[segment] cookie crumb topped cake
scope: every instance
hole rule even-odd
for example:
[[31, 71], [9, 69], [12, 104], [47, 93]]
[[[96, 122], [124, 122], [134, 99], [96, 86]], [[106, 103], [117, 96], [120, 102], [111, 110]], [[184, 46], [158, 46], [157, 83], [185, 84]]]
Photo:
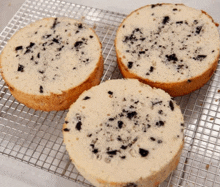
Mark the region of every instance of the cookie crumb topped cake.
[[37, 21], [27, 26], [20, 30], [9, 40], [0, 57], [1, 73], [13, 96], [22, 103], [34, 109], [47, 111], [68, 109], [70, 105], [74, 102], [83, 91], [88, 89], [93, 86], [99, 84], [103, 71], [103, 61], [101, 48], [101, 44], [95, 32], [84, 24], [73, 19], [65, 17], [60, 17], [58, 18], [46, 18]]
[[67, 150], [72, 161], [81, 174], [94, 185], [100, 187], [108, 186], [121, 187], [133, 187], [146, 186], [151, 187], [156, 186], [164, 180], [177, 166], [183, 146], [184, 130], [184, 123], [180, 108], [176, 104], [169, 95], [162, 90], [153, 88], [134, 79], [122, 80], [113, 80], [107, 81], [84, 92], [70, 108], [63, 127], [64, 142]]
[[218, 25], [213, 20], [206, 12], [188, 7], [182, 4], [158, 4], [154, 5], [148, 5], [134, 11], [124, 19], [119, 28], [116, 35], [115, 44], [119, 68], [124, 77], [129, 78], [136, 78], [143, 82], [155, 87], [163, 89], [172, 96], [179, 96], [187, 94], [203, 86], [210, 78], [216, 69], [219, 57], [219, 36], [217, 28]]

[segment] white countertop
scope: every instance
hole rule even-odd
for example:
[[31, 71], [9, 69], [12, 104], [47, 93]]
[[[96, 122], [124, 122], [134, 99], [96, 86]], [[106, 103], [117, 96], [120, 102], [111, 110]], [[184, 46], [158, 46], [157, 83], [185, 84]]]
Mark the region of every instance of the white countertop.
[[[50, 173], [21, 162], [17, 160], [0, 155], [0, 187], [56, 187], [60, 186], [71, 187], [79, 187], [79, 185], [71, 181]], [[220, 15], [219, 11], [220, 5], [220, 1], [218, 0], [170, 0], [159, 1], [151, 0], [64, 0], [66, 1], [74, 3], [88, 6], [121, 13], [126, 14], [130, 13], [131, 11], [140, 7], [147, 4], [166, 2], [175, 3], [183, 3], [189, 6], [207, 11], [214, 19], [214, 21], [220, 23]], [[0, 33], [3, 29], [25, 0], [0, 0]]]

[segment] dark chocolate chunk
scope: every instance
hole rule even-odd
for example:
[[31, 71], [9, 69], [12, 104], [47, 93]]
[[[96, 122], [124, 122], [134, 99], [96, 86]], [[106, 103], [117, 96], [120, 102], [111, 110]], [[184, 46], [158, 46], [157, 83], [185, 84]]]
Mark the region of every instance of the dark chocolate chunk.
[[98, 149], [93, 149], [92, 152], [96, 154], [97, 152], [98, 154]]
[[28, 48], [32, 48], [35, 44], [36, 43], [30, 42], [30, 45], [26, 47]]
[[128, 112], [127, 114], [127, 118], [131, 119], [130, 120], [134, 117], [136, 117], [137, 113], [136, 111], [131, 111], [133, 112]]
[[19, 63], [17, 71], [25, 72], [24, 71], [24, 66], [20, 64]]
[[156, 140], [154, 137], [150, 137], [151, 140], [154, 141]]
[[194, 60], [198, 60], [201, 61], [207, 57], [207, 55], [198, 55], [197, 57], [193, 57]]
[[82, 100], [86, 100], [91, 99], [89, 98], [91, 97], [87, 96]]
[[162, 23], [164, 24], [168, 23], [170, 19], [169, 16], [165, 16], [163, 19]]
[[91, 35], [88, 37], [93, 38], [93, 36]]
[[177, 21], [176, 24], [183, 24], [183, 21]]
[[67, 124], [70, 122], [66, 121], [64, 122]]
[[163, 110], [159, 110], [158, 112], [159, 114], [163, 114]]
[[149, 151], [141, 148], [139, 148], [139, 153], [142, 157], [146, 157], [149, 153]]
[[178, 64], [177, 69], [180, 69], [185, 66], [183, 65], [179, 65]]
[[121, 129], [123, 125], [123, 121], [118, 121], [118, 128]]
[[143, 41], [147, 38], [140, 38], [141, 41]]
[[163, 101], [160, 101], [156, 102], [152, 102], [153, 107], [155, 105], [163, 103], [161, 102]]
[[40, 58], [40, 53], [39, 54], [38, 52], [37, 57]]
[[138, 101], [133, 102], [136, 104], [137, 104], [140, 102]]
[[157, 142], [158, 144], [162, 143], [162, 140], [158, 140]]
[[198, 34], [200, 34], [202, 27], [203, 26], [197, 26], [196, 29], [195, 33], [196, 32]]
[[170, 100], [169, 103], [170, 108], [173, 112], [174, 109], [174, 105], [172, 100]]
[[112, 91], [108, 91], [108, 94], [112, 95], [114, 93]]
[[198, 20], [194, 20], [193, 22], [194, 24], [198, 24]]
[[170, 55], [166, 55], [167, 60], [170, 61], [178, 61], [178, 57], [177, 59], [176, 54], [172, 54]]
[[139, 51], [139, 54], [145, 54], [145, 51]]
[[56, 43], [59, 43], [59, 40], [55, 38], [53, 38], [52, 41]]
[[157, 126], [159, 127], [164, 126], [164, 122], [162, 121], [158, 121], [157, 123], [156, 121], [156, 126]]
[[37, 71], [42, 74], [45, 72], [42, 70]]
[[152, 7], [150, 8], [153, 8], [157, 5], [154, 4], [150, 6]]
[[128, 67], [130, 70], [132, 68], [133, 64], [133, 62], [128, 62], [127, 68]]
[[121, 137], [119, 135], [117, 138], [118, 141], [122, 141]]
[[23, 46], [17, 46], [15, 49], [17, 53], [18, 50], [22, 50], [23, 48]]
[[32, 51], [29, 49], [27, 49], [24, 54], [30, 53]]
[[71, 130], [67, 128], [64, 128], [63, 131], [68, 132]]
[[30, 60], [34, 60], [34, 57], [33, 54]]
[[50, 37], [51, 35], [52, 34], [48, 34], [42, 37], [45, 38], [46, 38], [46, 39]]
[[77, 67], [73, 67], [73, 70], [77, 69], [75, 68]]
[[107, 151], [107, 154], [112, 155], [116, 155], [117, 154], [117, 150], [113, 150], [111, 151]]
[[76, 48], [81, 46], [83, 43], [82, 41], [77, 41], [76, 43], [75, 41], [74, 47], [76, 47]]
[[82, 29], [83, 27], [81, 23], [79, 23], [78, 26], [79, 29]]
[[78, 121], [75, 127], [79, 132], [81, 129], [82, 124], [80, 120], [79, 123]]
[[40, 89], [39, 87], [40, 93], [43, 93], [43, 88], [40, 84]]
[[52, 26], [51, 25], [51, 29], [54, 29], [57, 25], [59, 22], [57, 22], [57, 19], [59, 18], [55, 18]]
[[152, 65], [150, 68], [150, 72], [153, 72], [154, 68]]
[[177, 11], [177, 8], [174, 8], [173, 11]]
[[129, 108], [134, 108], [133, 104], [132, 106], [131, 104]]
[[41, 45], [44, 46], [48, 43], [46, 42]]
[[31, 49], [35, 44], [36, 43], [30, 42], [30, 45], [26, 47], [26, 50], [24, 54], [31, 52], [30, 48]]
[[63, 44], [60, 48], [57, 48], [58, 51], [60, 51], [64, 48]]
[[109, 121], [114, 121], [114, 118], [109, 118]]
[[124, 149], [127, 149], [127, 146], [123, 145], [119, 148], [126, 150]]
[[179, 124], [184, 127], [184, 123]]
[[125, 159], [127, 157], [125, 156], [121, 156], [121, 159]]
[[189, 83], [192, 81], [189, 79], [186, 81]]

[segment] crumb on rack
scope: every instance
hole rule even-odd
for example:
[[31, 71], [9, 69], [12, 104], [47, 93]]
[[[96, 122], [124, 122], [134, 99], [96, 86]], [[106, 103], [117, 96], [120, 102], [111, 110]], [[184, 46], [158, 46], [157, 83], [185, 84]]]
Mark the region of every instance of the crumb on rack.
[[81, 23], [82, 22], [85, 20], [85, 16], [82, 16], [80, 19]]
[[206, 170], [210, 169], [209, 168], [209, 164], [206, 165]]
[[214, 120], [214, 118], [210, 118], [210, 120]]

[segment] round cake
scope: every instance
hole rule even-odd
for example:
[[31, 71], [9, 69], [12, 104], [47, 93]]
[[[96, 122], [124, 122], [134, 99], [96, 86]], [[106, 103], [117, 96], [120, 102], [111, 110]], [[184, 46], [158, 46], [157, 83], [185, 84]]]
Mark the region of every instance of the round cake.
[[83, 91], [88, 89], [95, 85], [99, 84], [103, 71], [103, 62], [101, 44], [95, 32], [84, 24], [70, 18], [64, 17], [57, 18], [46, 18], [37, 21], [21, 29], [9, 40], [0, 57], [1, 72], [3, 78], [7, 84], [13, 96], [19, 101], [29, 107], [34, 109], [47, 111], [68, 109], [70, 105], [74, 102]]
[[217, 67], [219, 56], [219, 34], [217, 28], [218, 25], [213, 20], [206, 12], [188, 7], [182, 4], [158, 4], [154, 5], [148, 5], [134, 11], [124, 19], [117, 31], [115, 43], [118, 65], [123, 76], [127, 78], [135, 78], [151, 86], [163, 89], [172, 96], [179, 96], [187, 94], [201, 87], [210, 79]]
[[184, 123], [180, 108], [176, 104], [168, 94], [161, 89], [153, 88], [134, 79], [122, 80], [113, 80], [107, 81], [84, 92], [70, 108], [66, 118], [63, 128], [64, 143], [71, 159], [73, 163], [81, 174], [94, 185], [98, 187], [103, 187], [107, 186], [112, 187], [152, 187], [156, 186], [164, 180], [176, 167], [179, 161], [184, 142], [183, 139]]

